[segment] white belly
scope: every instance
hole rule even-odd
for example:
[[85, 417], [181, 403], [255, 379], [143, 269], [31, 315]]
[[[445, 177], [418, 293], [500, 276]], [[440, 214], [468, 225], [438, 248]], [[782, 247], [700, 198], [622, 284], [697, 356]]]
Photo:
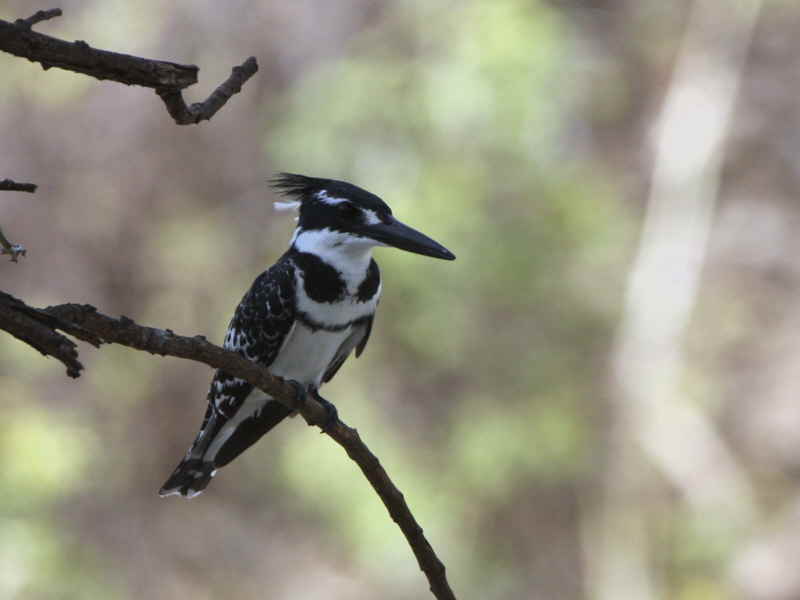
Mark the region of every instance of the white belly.
[[269, 370], [272, 374], [297, 381], [306, 385], [312, 384], [318, 387], [327, 369], [336, 353], [346, 338], [350, 335], [352, 328], [348, 327], [340, 331], [312, 330], [301, 322], [296, 322], [286, 339], [274, 362], [270, 365]]
[[[275, 360], [269, 367], [271, 373], [287, 379], [295, 380], [307, 386], [312, 384], [318, 387], [333, 358], [343, 342], [352, 333], [352, 326], [336, 332], [320, 330], [313, 331], [301, 322], [295, 322]], [[234, 415], [228, 420], [203, 454], [208, 460], [212, 460], [243, 420], [257, 413], [271, 397], [255, 388]]]

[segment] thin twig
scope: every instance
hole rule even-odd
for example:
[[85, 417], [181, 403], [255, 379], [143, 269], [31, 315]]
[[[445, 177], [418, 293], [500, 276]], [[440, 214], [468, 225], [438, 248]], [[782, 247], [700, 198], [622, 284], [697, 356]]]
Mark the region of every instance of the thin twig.
[[[127, 317], [112, 318], [102, 314], [90, 305], [64, 304], [44, 309], [47, 314], [55, 316], [75, 328], [71, 333], [81, 340], [88, 333], [94, 341], [101, 340], [106, 343], [115, 343], [159, 355], [172, 356], [201, 362], [249, 382], [282, 403], [299, 412], [310, 425], [324, 424], [328, 415], [326, 410], [311, 396], [302, 404], [298, 404], [294, 387], [278, 377], [273, 376], [263, 367], [244, 358], [237, 353], [228, 351], [209, 342], [202, 336], [189, 337], [178, 335], [169, 330], [140, 326]], [[421, 569], [427, 577], [431, 591], [437, 600], [456, 600], [446, 578], [445, 567], [435, 553], [405, 501], [403, 495], [393, 483], [377, 458], [362, 441], [357, 431], [339, 421], [325, 431], [331, 438], [344, 448], [350, 458], [356, 462], [385, 505], [391, 517], [400, 527], [415, 555]]]
[[395, 486], [377, 458], [361, 440], [357, 430], [349, 427], [340, 421], [327, 431], [328, 435], [343, 447], [352, 460], [356, 462], [386, 507], [391, 517], [401, 529], [417, 559], [420, 569], [426, 574], [432, 594], [438, 599], [456, 600], [447, 580], [445, 567], [436, 554], [424, 534], [422, 527], [418, 524], [399, 489]]
[[20, 244], [11, 243], [5, 236], [3, 233], [2, 228], [0, 228], [0, 254], [6, 254], [10, 255], [10, 260], [13, 262], [18, 262], [18, 256], [26, 256], [27, 250]]
[[[18, 262], [18, 256], [26, 256], [27, 250], [23, 245], [10, 242], [3, 233], [2, 228], [0, 228], [0, 254], [9, 254], [11, 262]], [[0, 191], [18, 191], [32, 193], [36, 192], [37, 186], [31, 183], [20, 183], [9, 179], [5, 179], [0, 182]], [[40, 13], [38, 13], [29, 19], [32, 19]]]
[[183, 98], [180, 89], [166, 87], [156, 89], [156, 92], [165, 104], [169, 113], [177, 124], [196, 124], [203, 120], [208, 120], [235, 94], [240, 92], [243, 84], [258, 71], [258, 66], [255, 57], [249, 57], [244, 63], [233, 68], [230, 77], [217, 87], [205, 101], [187, 106]]
[[8, 179], [3, 179], [0, 183], [0, 191], [18, 191], [31, 193], [35, 193], [38, 185], [31, 183], [24, 183], [16, 182], [12, 180]]

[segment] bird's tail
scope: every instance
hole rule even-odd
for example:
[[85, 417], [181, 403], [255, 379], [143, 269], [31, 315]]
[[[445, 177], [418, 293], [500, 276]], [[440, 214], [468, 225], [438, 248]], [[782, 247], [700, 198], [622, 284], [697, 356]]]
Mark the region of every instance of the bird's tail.
[[[176, 495], [191, 498], [199, 494], [206, 488], [217, 469], [226, 465], [234, 459], [289, 415], [293, 411], [279, 402], [270, 400], [252, 414], [240, 420], [231, 420], [226, 416], [209, 408], [200, 431], [189, 451], [158, 492], [161, 497]], [[224, 441], [215, 445], [221, 435], [225, 437]], [[215, 450], [209, 452], [210, 447]]]
[[164, 497], [175, 495], [191, 498], [200, 494], [206, 487], [216, 472], [216, 468], [213, 463], [207, 462], [187, 455], [179, 464], [175, 470], [159, 490], [159, 496]]

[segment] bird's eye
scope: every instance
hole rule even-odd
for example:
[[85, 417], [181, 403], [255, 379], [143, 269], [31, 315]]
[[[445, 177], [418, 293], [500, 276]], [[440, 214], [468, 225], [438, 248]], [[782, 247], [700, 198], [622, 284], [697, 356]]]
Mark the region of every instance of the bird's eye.
[[337, 205], [337, 209], [340, 216], [341, 217], [347, 220], [353, 220], [357, 219], [360, 215], [360, 210], [352, 204], [348, 202], [344, 202]]

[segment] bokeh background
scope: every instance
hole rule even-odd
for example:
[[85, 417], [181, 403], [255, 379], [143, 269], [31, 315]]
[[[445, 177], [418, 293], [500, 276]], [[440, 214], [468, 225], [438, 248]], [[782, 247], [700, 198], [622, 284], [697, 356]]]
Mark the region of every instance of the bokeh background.
[[[282, 252], [292, 231], [291, 217], [273, 213], [266, 178], [281, 170], [347, 179], [381, 195], [401, 218], [440, 240], [459, 256], [452, 264], [379, 248], [386, 291], [367, 353], [343, 369], [326, 391], [346, 422], [357, 427], [398, 483], [445, 564], [460, 599], [800, 599], [800, 268], [800, 209], [800, 4], [792, 0], [498, 0], [139, 2], [61, 0], [65, 16], [36, 26], [39, 31], [107, 49], [200, 66], [201, 81], [185, 95], [198, 102], [249, 54], [257, 56], [261, 69], [210, 123], [176, 127], [153, 91], [103, 82], [0, 54], [0, 176], [39, 184], [36, 195], [3, 193], [0, 223], [10, 239], [29, 248], [21, 263], [0, 262], [3, 289], [35, 305], [86, 301], [111, 314], [221, 342], [231, 312], [252, 279]], [[202, 417], [210, 370], [200, 365], [114, 347], [80, 347], [86, 374], [70, 381], [61, 366], [4, 334], [0, 338], [0, 598], [16, 599], [426, 598], [428, 588], [404, 540], [367, 484], [339, 447], [297, 419], [287, 422], [217, 476], [207, 493], [191, 502], [158, 498], [155, 492], [191, 442]], [[48, 7], [0, 0], [0, 17], [9, 21]]]

